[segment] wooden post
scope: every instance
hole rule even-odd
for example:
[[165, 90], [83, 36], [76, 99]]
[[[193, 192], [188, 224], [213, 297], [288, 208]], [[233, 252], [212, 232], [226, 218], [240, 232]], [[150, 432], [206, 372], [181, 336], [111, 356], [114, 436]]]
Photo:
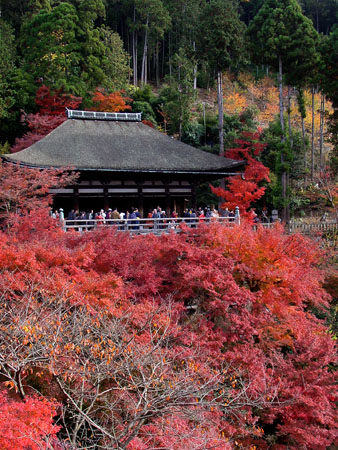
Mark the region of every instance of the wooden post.
[[74, 186], [74, 190], [73, 203], [73, 209], [76, 210], [74, 211], [79, 210], [79, 190], [78, 186]]
[[143, 216], [144, 218], [144, 213], [143, 196], [143, 182], [141, 181], [142, 182], [138, 182], [138, 208], [142, 218]]
[[196, 191], [196, 183], [191, 182], [191, 201], [193, 209], [197, 210], [197, 206]]
[[108, 187], [109, 186], [104, 186], [104, 209], [107, 210], [108, 210], [109, 206], [108, 188]]
[[166, 213], [167, 217], [170, 217], [171, 213], [170, 196], [169, 185], [167, 182], [165, 185], [165, 191], [166, 199], [165, 203]]

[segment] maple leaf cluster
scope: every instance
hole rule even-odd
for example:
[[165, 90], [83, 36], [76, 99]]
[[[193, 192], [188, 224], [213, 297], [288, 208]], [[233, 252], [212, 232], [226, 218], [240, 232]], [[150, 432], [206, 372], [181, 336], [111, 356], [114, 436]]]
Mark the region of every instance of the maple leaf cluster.
[[227, 208], [234, 211], [237, 205], [243, 217], [252, 218], [252, 212], [248, 211], [252, 204], [258, 200], [264, 195], [266, 188], [259, 184], [264, 180], [270, 183], [269, 173], [269, 169], [265, 166], [257, 159], [266, 146], [260, 140], [260, 131], [255, 133], [247, 132], [242, 132], [242, 139], [235, 140], [236, 147], [226, 151], [225, 156], [235, 160], [241, 160], [246, 162], [244, 177], [237, 175], [230, 177], [225, 191], [223, 188], [210, 186], [213, 192], [219, 197], [225, 200], [221, 208]]
[[[64, 232], [37, 210], [33, 216], [25, 210], [8, 229], [0, 232], [0, 350], [0, 373], [3, 389], [9, 395], [0, 397], [0, 415], [6, 418], [6, 436], [10, 436], [13, 449], [20, 440], [26, 448], [65, 449], [92, 448], [138, 450], [153, 448], [201, 450], [207, 449], [226, 450], [237, 448], [324, 449], [334, 443], [337, 435], [336, 346], [325, 324], [313, 314], [313, 310], [325, 312], [331, 299], [322, 287], [323, 273], [316, 267], [323, 254], [301, 235], [284, 235], [281, 227], [254, 230], [246, 224], [229, 229], [218, 224], [200, 225], [199, 232], [183, 228], [180, 233], [160, 236], [131, 236], [113, 229], [103, 229], [84, 233]], [[28, 424], [26, 414], [33, 418]], [[10, 410], [12, 419], [7, 421]]]
[[131, 98], [127, 97], [125, 91], [118, 91], [108, 94], [105, 93], [103, 89], [97, 88], [92, 99], [95, 106], [95, 111], [112, 112], [122, 112], [132, 110], [131, 106], [126, 103], [128, 102], [132, 102]]
[[34, 114], [29, 114], [21, 119], [27, 124], [29, 131], [21, 138], [17, 138], [14, 145], [11, 149], [12, 154], [24, 149], [34, 144], [60, 125], [67, 119], [65, 113], [66, 108], [75, 109], [82, 103], [82, 97], [76, 97], [70, 94], [64, 94], [60, 89], [52, 93], [49, 87], [42, 85], [37, 92], [35, 102], [38, 108], [38, 113]]

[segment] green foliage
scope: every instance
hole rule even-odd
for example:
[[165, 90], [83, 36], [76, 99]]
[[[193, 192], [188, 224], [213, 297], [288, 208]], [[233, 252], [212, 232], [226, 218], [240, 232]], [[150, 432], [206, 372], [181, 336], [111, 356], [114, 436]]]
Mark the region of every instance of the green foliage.
[[0, 143], [0, 155], [6, 154], [10, 153], [10, 147], [11, 147], [9, 143], [7, 141], [3, 144]]
[[202, 59], [207, 60], [209, 65], [217, 70], [224, 70], [230, 67], [235, 68], [238, 62], [243, 58], [244, 40], [244, 33], [245, 27], [239, 16], [237, 3], [231, 0], [212, 0], [204, 5], [206, 6], [202, 9], [199, 21], [199, 37], [198, 50]]
[[193, 122], [188, 122], [183, 128], [182, 141], [186, 143], [187, 144], [197, 147], [199, 147], [201, 142], [202, 137], [204, 134], [204, 126], [196, 121], [191, 121]]
[[148, 120], [154, 123], [156, 123], [154, 110], [153, 109], [149, 103], [145, 101], [134, 101], [132, 104], [132, 108], [133, 112], [142, 112], [142, 120]]
[[122, 42], [119, 36], [106, 27], [95, 27], [96, 21], [105, 17], [105, 8], [102, 0], [84, 0], [71, 3], [62, 3], [49, 10], [42, 10], [25, 21], [20, 33], [21, 49], [24, 56], [24, 63], [23, 68], [37, 79], [43, 79], [45, 84], [55, 89], [62, 89], [67, 93], [85, 96], [92, 90], [99, 86], [114, 90], [126, 87], [129, 75], [129, 58], [123, 48]]
[[141, 29], [143, 28], [148, 31], [150, 38], [156, 41], [163, 38], [165, 32], [170, 25], [171, 19], [167, 9], [165, 7], [164, 3], [160, 0], [135, 0], [135, 5], [136, 11], [140, 21], [139, 26]]
[[24, 23], [20, 35], [21, 47], [24, 57], [23, 69], [32, 74], [35, 79], [43, 79], [45, 83], [58, 89], [63, 89], [67, 92], [72, 92], [78, 94], [83, 93], [84, 87], [80, 80], [80, 48], [77, 37], [79, 26], [79, 21], [75, 7], [67, 3], [62, 3], [50, 12], [44, 10], [35, 15]]
[[335, 23], [336, 18], [338, 13], [338, 4], [336, 0], [299, 0], [302, 7], [304, 14], [311, 19], [317, 31], [323, 33], [327, 34], [328, 32]]
[[184, 50], [180, 49], [179, 53], [175, 54], [172, 60], [173, 72], [172, 76], [168, 78], [169, 83], [162, 88], [160, 92], [160, 98], [163, 105], [163, 111], [168, 119], [170, 126], [170, 132], [174, 133], [178, 132], [181, 138], [183, 127], [186, 125], [190, 118], [192, 103], [195, 97], [195, 92], [193, 88], [193, 72], [194, 68], [192, 63], [187, 56]]
[[[272, 181], [267, 187], [266, 198], [272, 209], [277, 209], [282, 208], [284, 203], [282, 197], [282, 188], [280, 178], [281, 173], [285, 171], [289, 174], [291, 187], [288, 192], [286, 201], [289, 203], [292, 211], [303, 207], [306, 203], [303, 197], [299, 195], [295, 182], [304, 174], [304, 152], [302, 148], [302, 135], [297, 131], [293, 133], [293, 147], [291, 148], [288, 140], [284, 143], [281, 142], [281, 128], [279, 120], [277, 119], [264, 131], [263, 138], [264, 142], [267, 144], [261, 156], [261, 160], [265, 166], [269, 167], [272, 177]], [[284, 164], [281, 163], [281, 152], [283, 152], [284, 158]]]
[[153, 104], [156, 99], [156, 98], [151, 89], [150, 85], [144, 85], [146, 86], [132, 88], [132, 91], [129, 92], [129, 95], [134, 99], [134, 103], [135, 101], [146, 102], [150, 104]]
[[323, 64], [321, 83], [324, 91], [333, 104], [334, 111], [330, 118], [329, 124], [330, 138], [331, 142], [333, 145], [333, 150], [331, 153], [331, 167], [336, 173], [338, 169], [338, 26], [336, 25], [333, 29], [328, 38], [323, 40], [321, 49]]
[[[234, 114], [232, 115], [224, 113], [223, 118], [224, 142], [226, 148], [230, 148], [233, 146], [235, 139], [239, 139], [243, 131], [254, 131], [257, 127], [257, 123], [255, 119], [257, 111], [256, 108], [249, 107], [240, 114]], [[205, 134], [205, 139], [202, 139], [204, 144], [207, 143], [213, 146], [212, 152], [216, 153], [216, 144], [218, 144], [218, 116], [206, 111], [205, 118], [205, 128], [204, 125], [204, 116], [199, 116], [198, 122], [203, 128], [203, 137]]]
[[250, 24], [248, 30], [248, 36], [251, 43], [250, 47], [253, 60], [259, 64], [266, 63], [278, 70], [279, 58], [281, 58], [283, 63], [283, 71], [288, 74], [288, 78], [295, 84], [299, 85], [312, 74], [311, 73], [318, 62], [318, 56], [316, 48], [318, 40], [318, 36], [312, 24], [311, 20], [307, 18], [302, 14], [300, 6], [297, 0], [265, 0], [262, 6]]
[[100, 29], [101, 36], [100, 37], [102, 41], [104, 50], [104, 57], [102, 61], [105, 78], [102, 86], [113, 91], [124, 89], [127, 87], [130, 72], [129, 61], [130, 57], [123, 47], [123, 42], [118, 33], [114, 32], [108, 28], [102, 26]]
[[10, 26], [4, 21], [0, 19], [0, 119], [8, 117], [10, 108], [12, 107], [15, 101], [14, 94], [9, 82], [9, 78], [15, 69], [15, 60], [16, 54], [14, 44], [14, 33]]

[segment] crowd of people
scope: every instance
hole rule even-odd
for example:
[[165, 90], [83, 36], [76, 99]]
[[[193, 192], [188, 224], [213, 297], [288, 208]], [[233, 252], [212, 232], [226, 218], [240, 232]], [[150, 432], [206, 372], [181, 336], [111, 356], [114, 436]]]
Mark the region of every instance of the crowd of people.
[[52, 217], [66, 224], [68, 226], [72, 226], [80, 228], [92, 228], [97, 225], [110, 224], [127, 225], [132, 229], [138, 229], [141, 223], [144, 228], [164, 228], [179, 223], [181, 219], [193, 227], [200, 222], [214, 220], [220, 217], [226, 217], [230, 220], [235, 220], [235, 213], [226, 209], [220, 214], [218, 210], [208, 206], [204, 208], [200, 207], [196, 209], [192, 208], [185, 208], [180, 217], [175, 209], [168, 216], [165, 210], [159, 206], [156, 208], [150, 209], [145, 217], [142, 216], [138, 208], [131, 208], [128, 210], [120, 212], [117, 208], [109, 208], [106, 210], [102, 209], [96, 212], [94, 210], [82, 211], [71, 209], [65, 217], [63, 208], [51, 212]]

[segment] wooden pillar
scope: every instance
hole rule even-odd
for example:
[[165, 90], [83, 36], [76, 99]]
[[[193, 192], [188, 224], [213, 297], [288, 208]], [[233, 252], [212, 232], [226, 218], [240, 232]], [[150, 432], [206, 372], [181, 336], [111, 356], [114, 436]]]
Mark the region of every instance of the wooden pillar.
[[79, 190], [78, 186], [76, 186], [74, 187], [73, 202], [73, 209], [76, 210], [74, 211], [79, 210]]
[[108, 186], [105, 185], [104, 188], [104, 206], [103, 206], [105, 210], [108, 210], [109, 206], [109, 201], [108, 190]]
[[165, 205], [166, 213], [167, 217], [170, 217], [171, 213], [170, 195], [169, 185], [167, 182], [165, 185], [165, 197], [166, 195]]
[[197, 206], [196, 189], [196, 184], [195, 182], [191, 182], [191, 201], [193, 209], [197, 210]]
[[141, 181], [142, 182], [138, 182], [138, 207], [141, 217], [144, 217], [144, 213], [143, 196], [143, 182]]

